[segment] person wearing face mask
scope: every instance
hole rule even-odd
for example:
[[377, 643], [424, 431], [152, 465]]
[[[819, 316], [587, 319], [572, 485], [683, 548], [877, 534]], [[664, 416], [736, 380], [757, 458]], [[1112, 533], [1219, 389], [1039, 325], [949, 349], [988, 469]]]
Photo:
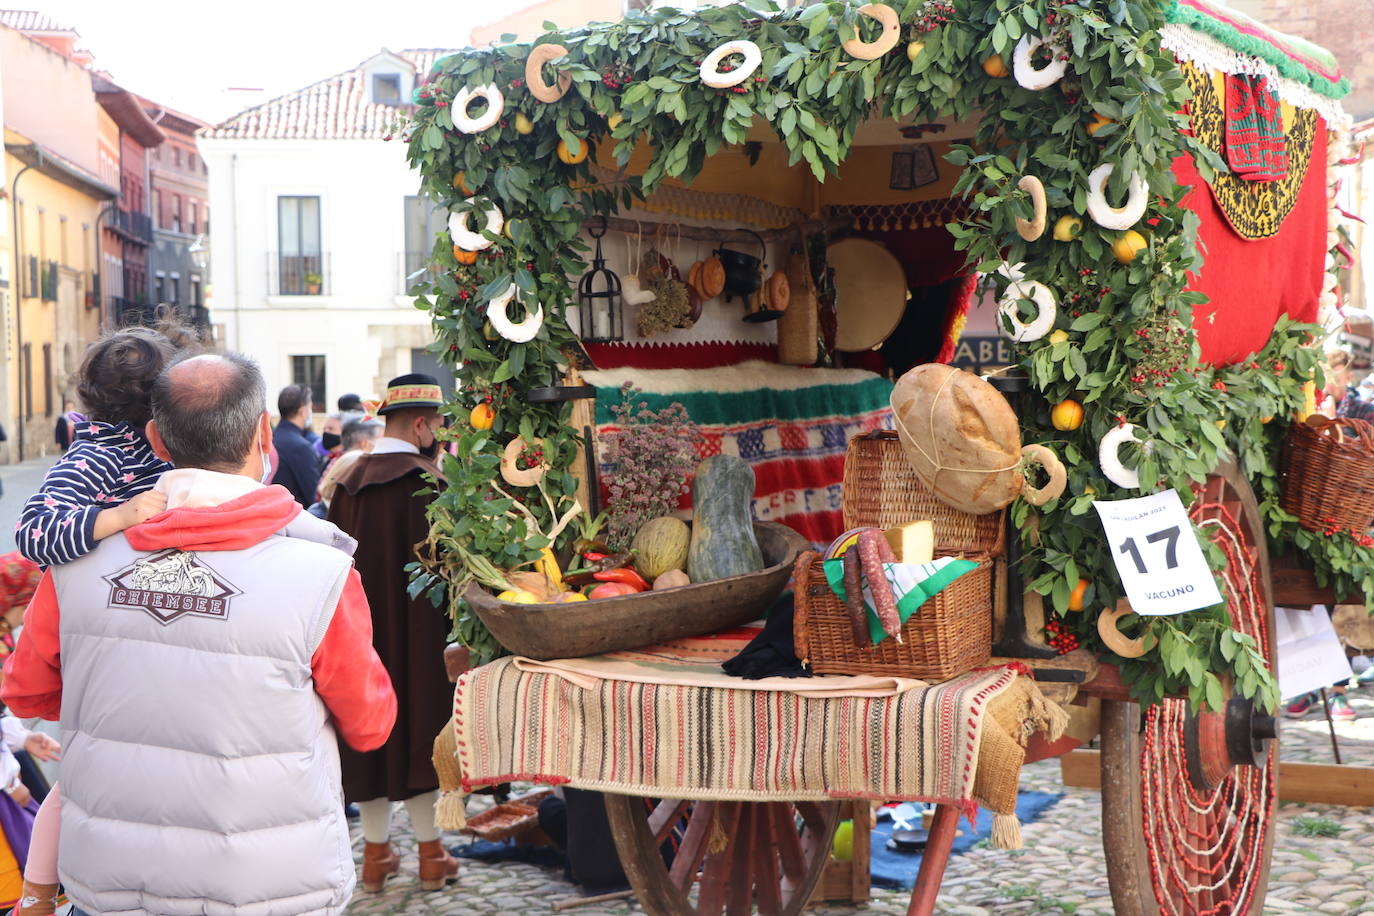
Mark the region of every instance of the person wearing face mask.
[[365, 891], [380, 891], [388, 878], [399, 872], [400, 859], [389, 840], [392, 802], [405, 802], [419, 848], [419, 876], [423, 889], [438, 889], [457, 878], [458, 864], [441, 845], [435, 821], [438, 781], [431, 759], [433, 738], [449, 720], [452, 690], [443, 660], [449, 626], [445, 615], [424, 596], [410, 597], [406, 566], [416, 560], [415, 545], [429, 536], [425, 474], [438, 474], [433, 460], [440, 444], [442, 389], [430, 375], [413, 373], [391, 380], [378, 414], [386, 424], [370, 453], [360, 455], [338, 479], [328, 509], [328, 519], [360, 541], [354, 557], [372, 613], [374, 644], [392, 678], [398, 697], [398, 721], [389, 741], [379, 749], [365, 754], [340, 746], [345, 800], [360, 808], [365, 846], [361, 880]]

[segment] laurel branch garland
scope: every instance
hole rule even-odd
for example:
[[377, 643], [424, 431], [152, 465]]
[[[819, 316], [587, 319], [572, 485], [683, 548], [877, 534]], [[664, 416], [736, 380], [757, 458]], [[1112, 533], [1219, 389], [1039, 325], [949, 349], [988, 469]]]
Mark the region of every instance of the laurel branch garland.
[[[470, 195], [493, 201], [508, 215], [508, 228], [461, 286], [445, 236], [435, 242], [435, 279], [423, 287], [415, 305], [433, 312], [438, 352], [470, 390], [547, 384], [572, 337], [565, 318], [586, 253], [576, 234], [584, 218], [641, 202], [668, 176], [690, 182], [711, 155], [743, 142], [756, 123], [772, 126], [791, 159], [824, 181], [845, 160], [860, 122], [871, 117], [921, 121], [986, 112], [974, 142], [951, 153], [969, 215], [949, 228], [974, 268], [989, 275], [1004, 262], [1025, 262], [1028, 277], [1057, 291], [1084, 290], [1085, 270], [1093, 275], [1092, 294], [1061, 308], [1057, 326], [1068, 340], [1041, 339], [1014, 349], [1037, 391], [1025, 413], [1026, 440], [1051, 445], [1069, 467], [1069, 490], [1040, 508], [1015, 503], [1028, 582], [1087, 646], [1103, 649], [1090, 620], [1067, 611], [1070, 591], [1081, 577], [1091, 581], [1086, 606], [1112, 606], [1122, 590], [1090, 509], [1093, 497], [1128, 497], [1105, 480], [1094, 459], [1098, 439], [1119, 422], [1135, 422], [1154, 440], [1153, 451], [1121, 450], [1149, 489], [1175, 487], [1186, 498], [1226, 451], [1236, 455], [1255, 484], [1279, 547], [1300, 537], [1277, 507], [1274, 466], [1283, 426], [1302, 402], [1301, 385], [1317, 371], [1309, 327], [1282, 323], [1262, 352], [1223, 370], [1200, 365], [1195, 338], [1161, 374], [1141, 381], [1150, 329], [1191, 324], [1192, 310], [1203, 298], [1186, 290], [1186, 272], [1201, 268], [1196, 216], [1184, 210], [1169, 164], [1189, 152], [1209, 181], [1226, 166], [1186, 133], [1187, 80], [1158, 39], [1164, 16], [1158, 5], [1089, 0], [964, 0], [931, 30], [914, 30], [923, 0], [893, 0], [908, 38], [924, 43], [910, 59], [904, 45], [874, 61], [853, 59], [841, 47], [845, 39], [877, 35], [846, 0], [781, 11], [765, 0], [685, 13], [665, 8], [630, 13], [623, 22], [550, 32], [534, 40], [569, 48], [555, 68], [573, 83], [556, 103], [538, 102], [523, 89], [527, 43], [468, 50], [439, 61], [421, 89], [405, 138], [428, 195], [449, 205]], [[465, 429], [456, 436], [461, 459], [444, 463], [447, 488], [431, 512], [437, 561], [417, 573], [416, 588], [446, 593], [458, 636], [483, 659], [501, 651], [460, 598], [474, 571], [460, 558], [479, 554], [500, 568], [535, 560], [538, 541], [523, 541], [520, 522], [492, 512], [489, 484], [502, 443], [517, 433], [549, 443], [551, 496], [570, 499], [576, 440], [565, 409], [508, 398], [490, 431]], [[1148, 703], [1173, 692], [1207, 703], [1200, 672], [1235, 672], [1233, 646], [1221, 646], [1227, 610], [1222, 606], [1158, 621], [1144, 658], [1120, 661], [1137, 696]], [[1115, 163], [1108, 194], [1119, 200], [1133, 171], [1148, 177], [1151, 204], [1138, 229], [1149, 243], [1132, 264], [1119, 264], [1110, 251], [1116, 236], [1086, 219], [1087, 174], [1102, 163]], [[1006, 58], [1027, 32], [1054, 39], [1070, 58], [1068, 75], [1046, 91], [1029, 91], [981, 66], [994, 53]], [[546, 321], [535, 340], [516, 345], [484, 332], [483, 304], [512, 281], [545, 309]], [[1020, 239], [1014, 220], [1032, 216], [1029, 198], [1015, 186], [1023, 174], [1036, 174], [1046, 188], [1051, 222], [1064, 214], [1082, 217], [1085, 227], [1074, 242]], [[714, 90], [699, 81], [699, 62], [721, 44], [743, 38], [763, 49], [759, 70], [739, 86]], [[448, 102], [465, 86], [495, 83], [506, 95], [503, 119], [481, 134], [455, 133]], [[1374, 591], [1374, 574], [1360, 574], [1347, 544], [1315, 544], [1318, 574]], [[598, 183], [591, 162], [626, 164], [637, 145], [651, 152], [645, 172], [607, 187]], [[1053, 430], [1050, 406], [1071, 397], [1085, 405], [1086, 421], [1072, 433]], [[1276, 687], [1269, 674], [1246, 682], [1252, 696], [1271, 706]], [[1157, 648], [1164, 631], [1180, 656], [1163, 665]], [[461, 420], [471, 405], [461, 391], [449, 410]], [[1085, 127], [1095, 114], [1113, 120], [1090, 137]], [[1363, 569], [1374, 569], [1374, 552], [1363, 550]], [[577, 161], [583, 143], [596, 153]]]

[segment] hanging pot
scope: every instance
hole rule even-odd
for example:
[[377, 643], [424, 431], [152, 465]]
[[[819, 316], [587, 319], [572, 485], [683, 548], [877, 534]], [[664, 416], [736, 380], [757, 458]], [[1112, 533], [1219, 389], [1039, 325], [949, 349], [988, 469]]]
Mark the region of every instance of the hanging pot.
[[732, 295], [746, 298], [758, 290], [762, 282], [762, 264], [766, 254], [766, 247], [761, 237], [754, 230], [743, 229], [739, 231], [747, 232], [757, 240], [760, 247], [760, 253], [758, 257], [722, 246], [713, 252], [725, 269], [725, 284], [724, 289], [725, 299], [728, 303]]

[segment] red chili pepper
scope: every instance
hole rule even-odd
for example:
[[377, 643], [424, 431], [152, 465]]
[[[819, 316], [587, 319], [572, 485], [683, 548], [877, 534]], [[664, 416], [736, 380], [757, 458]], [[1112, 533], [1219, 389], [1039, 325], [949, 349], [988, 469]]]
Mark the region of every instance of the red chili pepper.
[[597, 562], [606, 558], [609, 554], [593, 551], [583, 552], [583, 558], [590, 562]]
[[594, 573], [593, 578], [603, 582], [619, 582], [633, 586], [642, 591], [649, 590], [649, 583], [634, 570], [626, 567], [619, 567]]

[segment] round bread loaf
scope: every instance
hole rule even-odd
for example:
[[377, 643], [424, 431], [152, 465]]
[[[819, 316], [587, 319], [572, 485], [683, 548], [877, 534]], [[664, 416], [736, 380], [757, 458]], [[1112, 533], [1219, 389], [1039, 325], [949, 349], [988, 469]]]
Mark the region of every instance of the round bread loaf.
[[987, 514], [1007, 506], [1020, 494], [1025, 481], [1019, 466], [1021, 459], [1020, 431], [1016, 416], [1006, 399], [987, 382], [968, 372], [940, 364], [924, 364], [909, 371], [896, 382], [891, 398], [898, 434], [909, 463], [938, 500], [969, 514]]

